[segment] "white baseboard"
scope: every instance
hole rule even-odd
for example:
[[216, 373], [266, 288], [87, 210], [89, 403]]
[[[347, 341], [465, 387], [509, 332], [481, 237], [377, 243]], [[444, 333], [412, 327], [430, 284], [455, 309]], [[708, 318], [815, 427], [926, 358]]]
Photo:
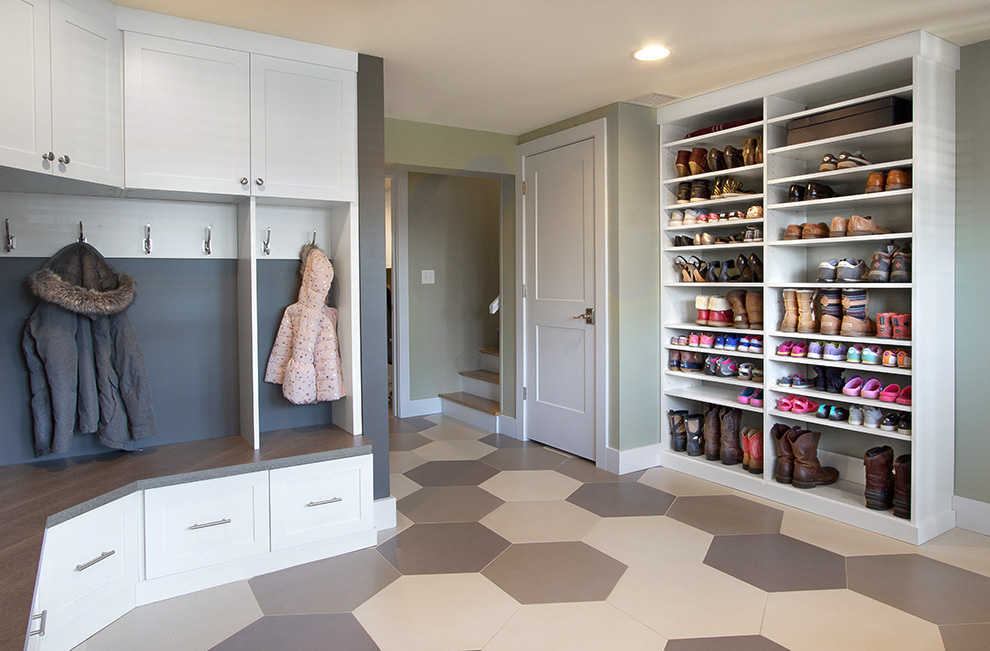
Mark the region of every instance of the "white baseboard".
[[621, 475], [655, 467], [660, 465], [660, 458], [661, 444], [657, 443], [646, 446], [624, 450], [619, 450], [612, 448], [606, 448], [606, 461], [605, 468], [614, 474]]
[[956, 514], [956, 526], [974, 532], [990, 536], [990, 503], [980, 501], [955, 495], [952, 504]]
[[442, 409], [441, 398], [433, 398], [403, 401], [399, 403], [400, 413], [398, 417], [403, 418], [417, 417], [441, 413]]
[[396, 499], [393, 495], [388, 497], [379, 499], [373, 502], [373, 510], [374, 525], [376, 530], [391, 529], [397, 525], [396, 506]]
[[497, 422], [498, 426], [497, 432], [517, 439], [521, 439], [521, 431], [515, 418], [510, 417], [503, 414], [498, 416]]

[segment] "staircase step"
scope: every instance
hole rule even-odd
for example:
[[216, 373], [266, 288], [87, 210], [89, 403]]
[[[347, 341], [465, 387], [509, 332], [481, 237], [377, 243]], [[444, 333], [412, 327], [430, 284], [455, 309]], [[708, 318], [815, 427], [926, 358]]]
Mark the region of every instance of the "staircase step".
[[482, 369], [475, 369], [477, 370], [462, 371], [458, 374], [462, 376], [497, 385], [500, 384], [500, 377], [498, 372]]
[[484, 413], [496, 416], [501, 414], [500, 404], [496, 401], [484, 398], [471, 394], [462, 392], [438, 394], [440, 398], [459, 404]]
[[500, 356], [500, 350], [497, 348], [482, 348], [478, 350], [482, 354], [496, 356], [496, 357]]

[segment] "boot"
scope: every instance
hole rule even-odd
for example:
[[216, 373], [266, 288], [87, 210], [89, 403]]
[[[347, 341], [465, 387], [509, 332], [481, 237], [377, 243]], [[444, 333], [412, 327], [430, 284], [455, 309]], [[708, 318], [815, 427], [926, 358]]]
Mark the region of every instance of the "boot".
[[731, 327], [733, 322], [734, 315], [730, 302], [723, 297], [719, 296], [711, 296], [709, 303], [709, 313], [707, 325], [715, 327]]
[[843, 316], [840, 331], [841, 336], [860, 337], [870, 335], [875, 332], [875, 325], [868, 318], [868, 291], [860, 288], [842, 289], [842, 300]]
[[893, 319], [896, 313], [890, 312], [885, 312], [876, 314], [877, 328], [877, 336], [883, 338], [892, 338], [894, 330]]
[[759, 292], [746, 292], [745, 301], [745, 306], [750, 328], [758, 330], [763, 329], [763, 305], [762, 294]]
[[893, 460], [893, 451], [891, 447], [885, 445], [871, 448], [864, 455], [864, 464], [866, 468], [866, 479], [865, 492], [866, 506], [871, 509], [880, 510], [890, 509], [893, 504], [894, 477], [892, 472]]
[[815, 377], [813, 379], [815, 391], [828, 391], [828, 386], [826, 366], [813, 366], [812, 369], [815, 373]]
[[786, 332], [796, 332], [798, 321], [798, 308], [796, 296], [796, 290], [788, 289], [784, 289], [782, 292], [784, 307], [784, 315], [781, 324], [781, 331]]
[[773, 426], [771, 430], [771, 438], [775, 442], [777, 451], [777, 456], [774, 475], [775, 480], [780, 483], [789, 484], [792, 482], [794, 458], [789, 439], [787, 436], [791, 428], [787, 425], [778, 423]]
[[720, 454], [721, 462], [726, 465], [733, 465], [742, 461], [742, 451], [740, 440], [741, 409], [727, 409], [721, 414], [720, 433]]
[[893, 464], [894, 479], [893, 490], [893, 512], [895, 516], [903, 518], [910, 519], [911, 503], [911, 454], [907, 454], [897, 457]]
[[732, 290], [725, 295], [725, 298], [729, 303], [733, 312], [733, 325], [737, 328], [744, 328], [748, 329], [750, 325], [747, 312], [745, 305], [745, 299], [747, 292], [744, 290]]
[[696, 324], [701, 325], [707, 325], [709, 316], [709, 304], [712, 297], [705, 295], [697, 295], [695, 304], [698, 314], [696, 318]]
[[687, 436], [686, 433], [685, 419], [688, 414], [687, 410], [668, 410], [669, 428], [671, 439], [671, 444], [673, 451], [680, 452], [686, 451]]
[[763, 430], [756, 428], [749, 429], [749, 448], [750, 456], [748, 468], [750, 473], [758, 474], [762, 474], [763, 470]]
[[797, 331], [800, 333], [816, 333], [819, 329], [819, 324], [814, 312], [814, 290], [796, 290], [796, 298], [798, 313], [798, 320]]
[[747, 427], [743, 427], [740, 432], [741, 444], [743, 452], [742, 464], [742, 468], [748, 471], [750, 462], [750, 444], [749, 433], [751, 428]]
[[690, 456], [698, 456], [703, 453], [704, 443], [703, 432], [702, 430], [704, 417], [700, 414], [690, 414], [684, 418], [687, 438], [686, 442], [687, 454]]
[[842, 376], [843, 370], [835, 367], [828, 367], [824, 369], [825, 371], [825, 377], [826, 391], [832, 393], [842, 393], [845, 382]]
[[712, 405], [710, 409], [705, 413], [704, 434], [705, 445], [704, 452], [706, 459], [712, 461], [719, 460], [720, 440], [720, 413], [718, 405]]
[[794, 468], [792, 485], [797, 488], [808, 489], [820, 485], [826, 485], [834, 483], [840, 477], [837, 468], [821, 466], [817, 454], [818, 444], [822, 433], [805, 430], [793, 438], [789, 435], [794, 456]]
[[842, 289], [820, 289], [818, 302], [821, 316], [820, 323], [820, 334], [833, 336], [838, 335], [841, 329], [842, 313], [842, 306], [841, 301]]
[[911, 338], [911, 315], [908, 313], [897, 313], [892, 316], [892, 322], [893, 338], [896, 339], [906, 340]]

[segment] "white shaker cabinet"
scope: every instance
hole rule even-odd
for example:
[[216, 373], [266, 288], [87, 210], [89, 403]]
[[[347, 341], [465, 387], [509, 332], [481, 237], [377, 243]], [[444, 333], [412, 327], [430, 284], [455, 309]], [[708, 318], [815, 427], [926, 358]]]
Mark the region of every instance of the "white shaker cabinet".
[[0, 105], [0, 165], [74, 179], [116, 186], [122, 186], [121, 34], [115, 27], [55, 0], [0, 0], [0, 58], [18, 65], [4, 65], [0, 71], [0, 85], [5, 91], [4, 101]]

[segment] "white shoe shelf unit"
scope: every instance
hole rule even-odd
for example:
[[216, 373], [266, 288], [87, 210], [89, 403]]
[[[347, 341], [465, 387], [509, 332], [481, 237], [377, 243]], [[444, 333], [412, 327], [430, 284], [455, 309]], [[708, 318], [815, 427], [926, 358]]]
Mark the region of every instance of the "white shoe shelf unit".
[[[671, 350], [727, 355], [764, 369], [763, 383], [663, 369], [662, 386], [661, 465], [884, 535], [919, 545], [953, 527], [954, 421], [954, 334], [948, 315], [954, 314], [955, 71], [959, 68], [959, 48], [924, 32], [914, 32], [660, 108], [661, 316], [665, 368]], [[868, 316], [891, 311], [912, 314], [911, 340], [781, 332], [783, 289], [817, 289], [831, 287], [868, 289]], [[681, 283], [674, 259], [694, 255], [706, 261], [734, 258], [741, 253], [755, 253], [763, 259], [765, 280], [754, 288], [763, 293], [764, 331], [695, 325], [697, 295], [722, 295], [733, 289], [755, 290], [751, 283]], [[710, 404], [742, 408], [742, 425], [763, 429], [764, 470], [758, 473], [674, 451], [666, 415], [669, 409], [700, 413]], [[910, 101], [914, 111], [910, 122], [787, 146], [787, 126], [790, 121], [890, 96]], [[769, 431], [776, 422], [822, 432], [818, 459], [840, 470], [837, 483], [803, 490], [773, 480], [777, 449]], [[912, 454], [911, 518], [865, 507], [863, 453], [877, 445], [891, 445], [896, 455]], [[818, 283], [819, 262], [852, 257], [869, 262], [874, 250], [891, 241], [912, 248], [913, 275], [910, 283]], [[814, 365], [841, 368], [845, 380], [855, 375], [912, 387], [913, 403], [908, 406], [777, 384], [778, 377], [795, 374], [810, 376]], [[776, 347], [787, 340], [856, 343], [911, 351], [912, 367], [900, 368], [777, 356]], [[910, 435], [777, 410], [777, 400], [790, 394], [837, 406], [863, 405], [911, 415]], [[744, 137], [762, 136], [764, 164], [678, 178], [675, 165], [678, 149], [740, 147]], [[787, 225], [869, 215], [890, 234], [821, 239], [783, 240]], [[732, 175], [757, 194], [685, 204], [676, 203], [678, 182]], [[757, 354], [677, 346], [671, 338], [693, 332], [763, 336], [763, 353]], [[762, 202], [765, 218], [670, 227], [670, 215], [677, 210], [741, 210]], [[763, 230], [763, 242], [675, 247], [674, 237], [704, 232], [716, 236], [734, 234], [754, 224]], [[864, 193], [869, 173], [910, 170], [914, 187], [904, 190]], [[871, 165], [819, 172], [822, 155], [861, 151]], [[825, 183], [839, 196], [788, 203], [789, 186]], [[688, 139], [685, 134], [712, 125], [759, 116], [756, 122]], [[736, 398], [746, 386], [764, 389], [764, 407], [739, 404]]]

